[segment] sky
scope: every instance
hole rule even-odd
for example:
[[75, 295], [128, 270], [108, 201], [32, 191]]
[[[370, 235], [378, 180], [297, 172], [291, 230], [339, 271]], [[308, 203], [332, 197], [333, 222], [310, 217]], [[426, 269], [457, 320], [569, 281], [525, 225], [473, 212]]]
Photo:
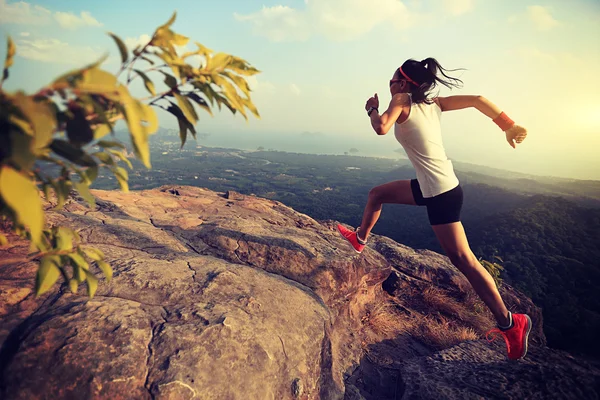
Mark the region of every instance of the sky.
[[[600, 180], [600, 0], [553, 1], [505, 0], [247, 0], [95, 1], [22, 1], [0, 0], [0, 33], [13, 38], [17, 46], [17, 56], [4, 90], [34, 92], [61, 74], [109, 54], [103, 68], [112, 72], [118, 71], [120, 60], [117, 49], [107, 32], [115, 32], [131, 47], [147, 38], [177, 10], [178, 15], [172, 29], [216, 51], [241, 56], [262, 72], [251, 79], [252, 98], [262, 117], [247, 120], [224, 111], [212, 117], [203, 113], [196, 129], [208, 136], [196, 143], [252, 149], [258, 146], [288, 151], [340, 154], [354, 147], [360, 156], [402, 157], [401, 147], [391, 132], [379, 137], [372, 129], [363, 104], [376, 92], [384, 110], [390, 99], [388, 81], [405, 59], [435, 57], [445, 69], [466, 68], [454, 74], [465, 82], [461, 89], [439, 88], [439, 96], [463, 94], [483, 95], [500, 107], [512, 120], [528, 129], [528, 138], [515, 149], [509, 146], [497, 125], [475, 109], [447, 112], [442, 115], [443, 140], [449, 159], [531, 174]], [[178, 125], [171, 115], [159, 111], [161, 126], [174, 129]], [[146, 97], [143, 86], [131, 84], [132, 94]], [[6, 40], [1, 40], [0, 54], [6, 54]]]

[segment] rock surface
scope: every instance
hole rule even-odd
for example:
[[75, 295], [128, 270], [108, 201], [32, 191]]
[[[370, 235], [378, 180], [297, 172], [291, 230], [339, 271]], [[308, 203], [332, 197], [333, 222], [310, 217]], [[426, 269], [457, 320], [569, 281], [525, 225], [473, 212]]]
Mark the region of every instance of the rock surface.
[[93, 211], [81, 201], [71, 201], [62, 212], [49, 212], [48, 223], [66, 225], [78, 231], [84, 242], [105, 251], [114, 270], [113, 282], [101, 281], [95, 297], [88, 300], [84, 284], [76, 296], [60, 285], [38, 299], [32, 295], [36, 264], [27, 260], [27, 244], [13, 238], [9, 247], [0, 250], [0, 399], [74, 398], [131, 399], [341, 399], [438, 398], [566, 398], [577, 393], [587, 398], [598, 398], [599, 368], [545, 347], [541, 313], [525, 296], [504, 285], [500, 291], [514, 312], [528, 312], [534, 321], [529, 357], [516, 363], [507, 361], [501, 342], [490, 344], [481, 337], [494, 323], [462, 275], [441, 255], [425, 250], [415, 250], [377, 235], [359, 256], [337, 234], [334, 221], [317, 221], [278, 202], [230, 192], [222, 194], [199, 188], [172, 186], [140, 192], [93, 191], [98, 205]]

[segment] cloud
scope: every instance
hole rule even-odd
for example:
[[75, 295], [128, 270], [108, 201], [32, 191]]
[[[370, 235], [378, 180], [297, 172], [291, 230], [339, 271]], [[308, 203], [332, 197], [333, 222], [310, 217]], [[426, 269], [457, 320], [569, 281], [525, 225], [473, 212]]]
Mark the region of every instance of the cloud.
[[402, 1], [394, 0], [311, 0], [305, 2], [305, 9], [301, 10], [286, 6], [279, 5], [271, 7], [263, 6], [262, 10], [246, 15], [234, 14], [235, 19], [241, 22], [250, 24], [255, 34], [265, 37], [274, 42], [293, 41], [304, 41], [313, 35], [321, 35], [333, 40], [340, 41], [351, 40], [367, 33], [380, 24], [386, 24], [399, 30], [408, 28], [418, 23], [418, 15], [409, 11]]
[[255, 76], [249, 76], [245, 78], [247, 82], [253, 95], [256, 94], [274, 94], [276, 91], [276, 86], [272, 83], [268, 81], [260, 80]]
[[29, 37], [30, 35], [30, 33], [28, 32], [21, 32], [20, 35], [22, 37]]
[[25, 24], [33, 24], [40, 25], [49, 23], [51, 20], [51, 12], [46, 8], [39, 6], [33, 6], [26, 2], [7, 3], [6, 0], [0, 0], [0, 23]]
[[304, 13], [287, 6], [276, 5], [278, 6], [270, 7], [263, 6], [262, 10], [246, 15], [234, 14], [235, 19], [242, 22], [247, 22], [251, 24], [255, 34], [266, 37], [273, 42], [292, 41], [303, 41], [308, 39], [310, 35], [310, 27]]
[[474, 0], [443, 0], [443, 3], [445, 10], [454, 16], [458, 16], [466, 13], [473, 10], [474, 6]]
[[147, 44], [151, 39], [151, 36], [147, 34], [143, 34], [138, 37], [127, 37], [124, 41], [124, 42], [129, 49], [132, 50], [139, 46]]
[[54, 17], [61, 27], [67, 29], [74, 30], [79, 28], [88, 26], [93, 27], [99, 27], [104, 26], [92, 16], [90, 12], [84, 11], [78, 16], [69, 12], [55, 12]]
[[7, 0], [0, 0], [0, 23], [31, 25], [46, 25], [56, 23], [61, 27], [65, 29], [76, 29], [87, 26], [96, 27], [103, 25], [93, 17], [90, 12], [84, 11], [78, 16], [70, 12], [53, 12], [43, 7], [22, 1], [16, 2], [7, 2]]
[[296, 84], [292, 83], [291, 83], [289, 87], [291, 92], [295, 95], [298, 96], [301, 94], [301, 90], [300, 89]]
[[18, 52], [19, 56], [29, 59], [38, 61], [56, 63], [78, 65], [83, 65], [98, 60], [103, 54], [100, 50], [87, 46], [74, 46], [56, 39], [49, 38], [43, 39], [19, 39], [17, 42]]
[[528, 14], [529, 18], [534, 24], [538, 30], [542, 31], [546, 31], [560, 25], [558, 21], [554, 19], [550, 13], [550, 8], [546, 7], [534, 5], [528, 7]]

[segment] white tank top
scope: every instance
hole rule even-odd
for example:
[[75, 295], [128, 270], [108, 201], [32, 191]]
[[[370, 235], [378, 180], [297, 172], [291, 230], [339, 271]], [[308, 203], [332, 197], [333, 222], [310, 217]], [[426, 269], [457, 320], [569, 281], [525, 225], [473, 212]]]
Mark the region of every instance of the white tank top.
[[429, 198], [446, 192], [458, 186], [459, 181], [454, 172], [452, 163], [447, 157], [444, 149], [441, 132], [440, 121], [442, 111], [435, 102], [433, 104], [419, 103], [411, 103], [409, 117], [402, 123], [394, 123], [395, 136], [406, 152], [408, 157], [416, 171], [416, 176], [424, 197]]

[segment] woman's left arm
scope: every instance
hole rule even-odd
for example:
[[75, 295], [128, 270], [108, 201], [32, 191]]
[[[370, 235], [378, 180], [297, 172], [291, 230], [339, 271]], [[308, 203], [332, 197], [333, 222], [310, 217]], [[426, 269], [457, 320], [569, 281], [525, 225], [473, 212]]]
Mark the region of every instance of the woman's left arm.
[[406, 93], [398, 93], [393, 96], [387, 109], [383, 114], [379, 115], [376, 109], [372, 112], [370, 117], [372, 126], [375, 132], [379, 135], [386, 135], [395, 122], [400, 116], [403, 108], [405, 105], [410, 104], [410, 96]]

